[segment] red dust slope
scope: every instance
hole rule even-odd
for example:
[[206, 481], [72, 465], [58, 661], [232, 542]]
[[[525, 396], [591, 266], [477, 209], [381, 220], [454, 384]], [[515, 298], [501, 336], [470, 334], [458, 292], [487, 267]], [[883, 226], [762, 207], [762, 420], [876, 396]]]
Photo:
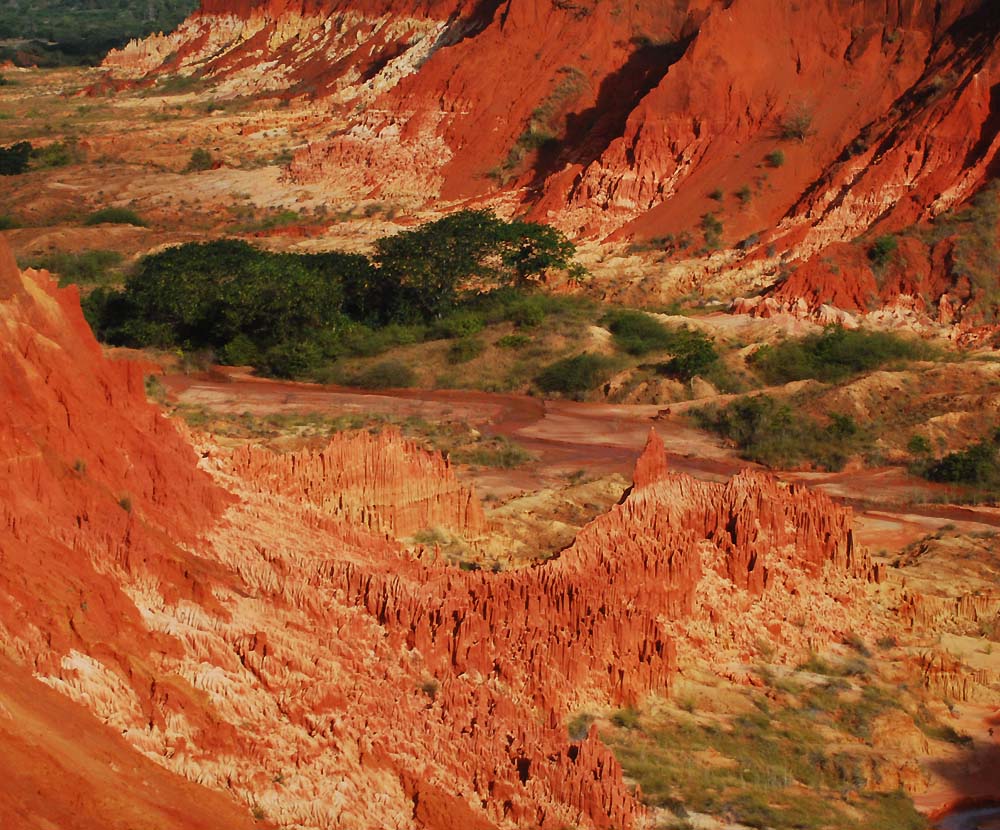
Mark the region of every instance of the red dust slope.
[[[626, 4], [532, 0], [487, 0], [474, 4], [442, 2], [247, 2], [210, 0], [176, 32], [131, 45], [106, 60], [111, 73], [147, 81], [162, 73], [198, 74], [220, 84], [219, 92], [319, 99], [349, 121], [341, 134], [301, 150], [291, 167], [293, 178], [337, 181], [366, 196], [423, 202], [440, 198], [491, 197], [513, 188], [543, 217], [578, 235], [692, 236], [700, 245], [699, 217], [713, 211], [723, 223], [722, 244], [729, 247], [752, 236], [808, 251], [854, 237], [875, 225], [902, 227], [956, 205], [996, 172], [1000, 102], [1000, 16], [989, 0], [802, 2], [763, 0], [691, 0]], [[783, 161], [767, 161], [778, 150]]]
[[[445, 465], [392, 434], [338, 438], [322, 452], [270, 456], [261, 450], [224, 450], [205, 439], [198, 454], [144, 397], [140, 369], [103, 359], [80, 314], [74, 291], [56, 291], [46, 274], [18, 274], [5, 247], [0, 254], [0, 467], [0, 658], [5, 668], [0, 686], [0, 770], [17, 785], [0, 789], [0, 814], [59, 821], [77, 799], [93, 806], [75, 812], [72, 827], [116, 827], [144, 810], [154, 827], [202, 827], [207, 810], [240, 827], [237, 802], [279, 824], [306, 827], [432, 828], [631, 828], [642, 812], [614, 757], [593, 734], [571, 743], [564, 722], [578, 705], [619, 705], [668, 690], [674, 673], [692, 647], [723, 665], [744, 654], [767, 625], [780, 653], [804, 649], [801, 638], [839, 637], [864, 617], [864, 583], [879, 576], [853, 542], [850, 513], [818, 494], [757, 474], [741, 474], [725, 484], [703, 483], [666, 470], [663, 447], [653, 435], [638, 466], [634, 491], [621, 504], [586, 527], [568, 550], [539, 567], [500, 573], [464, 572], [426, 552], [414, 557], [388, 535], [430, 520], [473, 533], [482, 525], [481, 507]], [[219, 795], [194, 795], [200, 785]]]

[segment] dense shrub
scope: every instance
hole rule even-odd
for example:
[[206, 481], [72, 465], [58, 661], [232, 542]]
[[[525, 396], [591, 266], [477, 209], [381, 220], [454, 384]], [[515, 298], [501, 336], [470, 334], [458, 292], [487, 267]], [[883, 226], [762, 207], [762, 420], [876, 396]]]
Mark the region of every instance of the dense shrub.
[[860, 373], [873, 370], [896, 361], [926, 358], [931, 351], [923, 344], [884, 332], [854, 331], [835, 326], [826, 328], [822, 333], [784, 341], [776, 345], [762, 347], [749, 361], [761, 374], [767, 382], [777, 384], [806, 379], [814, 379], [826, 382], [837, 382]]
[[711, 338], [696, 330], [683, 326], [667, 326], [645, 313], [633, 311], [619, 311], [607, 316], [604, 321], [612, 332], [616, 345], [631, 355], [640, 356], [656, 351], [673, 353], [670, 361], [657, 365], [657, 371], [667, 376], [686, 381], [709, 371], [717, 362], [719, 357]]
[[185, 168], [184, 172], [198, 172], [212, 169], [214, 165], [214, 161], [213, 157], [209, 151], [203, 148], [196, 148], [192, 153], [188, 163]]
[[769, 167], [775, 168], [779, 168], [783, 166], [785, 162], [785, 156], [782, 150], [777, 149], [765, 155], [765, 161]]
[[84, 219], [84, 224], [90, 226], [101, 224], [124, 224], [142, 227], [146, 227], [146, 222], [132, 209], [117, 207], [108, 207], [93, 212]]
[[470, 288], [489, 288], [503, 283], [525, 288], [551, 268], [569, 269], [576, 248], [557, 230], [541, 224], [521, 221], [505, 222], [489, 211], [465, 210], [390, 237], [384, 237], [376, 241], [374, 259], [382, 278], [391, 289], [387, 298], [397, 301], [381, 309], [384, 314], [399, 318], [415, 313], [425, 320], [438, 318], [455, 307], [463, 290]]
[[449, 363], [455, 364], [466, 363], [480, 356], [485, 350], [485, 343], [477, 338], [471, 337], [465, 337], [457, 340], [449, 347], [447, 358]]
[[0, 231], [15, 229], [20, 227], [20, 223], [12, 214], [0, 214]]
[[829, 470], [840, 470], [850, 457], [866, 448], [870, 439], [849, 416], [831, 414], [829, 423], [825, 426], [766, 395], [739, 398], [722, 408], [711, 406], [695, 411], [694, 417], [699, 426], [711, 430], [732, 442], [743, 457], [774, 468], [791, 468], [807, 463]]
[[0, 176], [6, 176], [19, 175], [27, 172], [34, 147], [28, 142], [22, 141], [5, 147], [0, 147]]
[[[314, 374], [317, 365], [345, 355], [373, 356], [395, 346], [421, 342], [431, 335], [468, 340], [496, 317], [533, 325], [559, 304], [583, 307], [584, 302], [531, 296], [526, 286], [547, 267], [566, 265], [574, 247], [556, 232], [535, 223], [505, 222], [486, 211], [466, 211], [377, 242], [374, 262], [359, 253], [281, 254], [258, 250], [243, 242], [231, 240], [181, 245], [141, 259], [122, 292], [96, 291], [87, 298], [85, 312], [100, 337], [117, 345], [213, 349], [224, 362], [248, 363], [276, 375]], [[107, 208], [92, 215], [86, 222], [142, 221], [129, 210]], [[454, 357], [471, 360], [471, 345], [464, 341]]]
[[964, 450], [948, 454], [938, 460], [927, 462], [922, 471], [925, 478], [936, 482], [957, 484], [985, 491], [1000, 491], [1000, 463], [998, 463], [998, 444], [1000, 444], [1000, 430], [991, 437], [976, 443]]
[[868, 250], [867, 254], [868, 258], [876, 268], [883, 268], [890, 263], [895, 255], [898, 248], [898, 241], [896, 237], [892, 235], [881, 235], [872, 244]]
[[440, 319], [433, 327], [434, 334], [445, 339], [469, 337], [482, 331], [485, 325], [484, 319], [478, 314], [467, 311], [456, 311]]
[[544, 392], [565, 395], [571, 397], [578, 398], [609, 380], [614, 370], [614, 362], [603, 356], [587, 353], [582, 353], [575, 356], [557, 361], [549, 365], [536, 379], [538, 385]]
[[618, 311], [607, 316], [604, 321], [613, 335], [616, 346], [631, 355], [640, 356], [656, 351], [667, 351], [674, 341], [673, 333], [663, 324], [648, 314], [638, 311]]
[[352, 379], [353, 385], [371, 389], [404, 388], [411, 386], [416, 382], [415, 372], [408, 366], [398, 361], [390, 360], [373, 365], [364, 370]]

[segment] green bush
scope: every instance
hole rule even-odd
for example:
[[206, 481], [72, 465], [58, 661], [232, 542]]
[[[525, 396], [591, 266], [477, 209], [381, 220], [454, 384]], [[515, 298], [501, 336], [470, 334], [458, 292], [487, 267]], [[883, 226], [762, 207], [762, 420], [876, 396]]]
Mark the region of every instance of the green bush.
[[469, 337], [465, 337], [457, 340], [451, 345], [448, 351], [447, 359], [449, 363], [454, 364], [466, 363], [480, 356], [485, 350], [485, 343], [477, 338]]
[[262, 362], [258, 365], [265, 373], [275, 377], [284, 378], [300, 377], [311, 373], [320, 368], [324, 361], [323, 351], [317, 343], [312, 341], [284, 341], [270, 348], [264, 353]]
[[28, 170], [34, 147], [28, 142], [22, 141], [5, 147], [0, 147], [0, 176], [10, 176], [23, 174]]
[[609, 380], [614, 370], [614, 362], [603, 356], [587, 353], [582, 353], [575, 356], [557, 361], [547, 367], [536, 379], [537, 384], [544, 392], [565, 395], [571, 397], [578, 398]]
[[895, 255], [898, 247], [898, 241], [896, 237], [892, 235], [882, 235], [875, 240], [868, 250], [867, 254], [868, 258], [876, 268], [883, 268], [891, 262]]
[[889, 333], [849, 330], [834, 325], [821, 333], [784, 341], [774, 346], [764, 346], [749, 361], [768, 383], [780, 384], [798, 380], [814, 379], [826, 382], [837, 382], [861, 373], [873, 370], [894, 362], [926, 358], [931, 355], [931, 350], [924, 344]]
[[[286, 375], [300, 370], [315, 376], [318, 361], [328, 363], [340, 356], [373, 356], [395, 346], [422, 342], [429, 334], [467, 341], [490, 321], [510, 318], [522, 325], [534, 325], [551, 312], [560, 314], [565, 322], [588, 319], [593, 304], [584, 299], [532, 296], [524, 286], [548, 268], [567, 266], [573, 249], [557, 232], [532, 223], [504, 222], [486, 211], [464, 211], [415, 230], [377, 240], [375, 262], [362, 255], [333, 252], [318, 254], [270, 253], [233, 239], [182, 245], [142, 258], [120, 292], [95, 291], [85, 299], [85, 314], [100, 337], [115, 345], [212, 349], [223, 361], [248, 362], [269, 373]], [[131, 210], [109, 208], [90, 215], [87, 224], [112, 221], [142, 223]], [[471, 359], [473, 346], [464, 341], [453, 353], [453, 359]]]
[[0, 231], [15, 229], [21, 226], [19, 221], [13, 216], [9, 214], [0, 214]]
[[866, 449], [870, 443], [870, 437], [848, 416], [833, 413], [826, 427], [805, 415], [793, 411], [791, 407], [765, 395], [738, 398], [723, 408], [711, 406], [695, 411], [693, 415], [697, 424], [731, 441], [743, 457], [773, 468], [787, 469], [807, 463], [829, 470], [840, 470], [851, 456]]
[[779, 168], [783, 166], [785, 162], [785, 154], [779, 148], [765, 155], [765, 161], [769, 167], [775, 168]]
[[602, 320], [612, 333], [616, 346], [631, 355], [640, 356], [656, 351], [664, 351], [670, 348], [674, 341], [673, 333], [663, 324], [648, 314], [638, 311], [620, 311], [610, 314]]
[[706, 213], [701, 218], [700, 225], [703, 235], [706, 248], [712, 250], [721, 247], [722, 241], [722, 236], [724, 228], [722, 222], [712, 213]]
[[198, 172], [212, 169], [214, 164], [214, 159], [211, 153], [207, 150], [203, 148], [196, 148], [192, 153], [188, 163], [183, 172]]
[[521, 349], [528, 345], [532, 342], [531, 338], [525, 335], [519, 334], [511, 334], [502, 337], [497, 340], [496, 345], [501, 348], [508, 349]]
[[646, 313], [634, 311], [619, 311], [606, 316], [603, 321], [611, 331], [617, 346], [633, 356], [642, 356], [656, 351], [673, 353], [672, 360], [657, 365], [657, 372], [686, 382], [696, 375], [703, 375], [716, 365], [719, 356], [710, 337], [696, 330], [685, 327], [668, 327]]
[[714, 368], [721, 367], [718, 353], [711, 338], [695, 329], [679, 328], [674, 333], [670, 350], [675, 354], [669, 361], [657, 366], [658, 373], [687, 382], [697, 376], [705, 376], [711, 373]]
[[84, 219], [84, 225], [90, 226], [102, 224], [125, 224], [140, 227], [146, 227], [146, 222], [132, 209], [117, 207], [108, 207], [93, 212]]
[[482, 331], [485, 325], [485, 321], [480, 315], [467, 311], [456, 311], [440, 319], [433, 327], [433, 331], [436, 336], [449, 339], [469, 337]]
[[83, 160], [83, 155], [75, 139], [68, 138], [63, 141], [58, 141], [32, 150], [32, 157], [37, 167], [43, 169], [57, 168], [79, 163]]
[[986, 491], [994, 491], [1000, 489], [1000, 463], [998, 463], [998, 442], [1000, 435], [999, 431], [996, 435], [976, 443], [964, 450], [951, 453], [935, 461], [928, 462], [923, 470], [924, 477], [934, 482], [958, 484]]
[[352, 379], [352, 384], [364, 388], [375, 389], [398, 388], [406, 388], [412, 386], [416, 381], [416, 376], [412, 369], [407, 365], [395, 360], [390, 360], [379, 363], [367, 368]]
[[917, 434], [913, 434], [907, 442], [906, 448], [909, 453], [914, 456], [928, 456], [932, 451], [932, 446], [929, 440], [924, 436]]

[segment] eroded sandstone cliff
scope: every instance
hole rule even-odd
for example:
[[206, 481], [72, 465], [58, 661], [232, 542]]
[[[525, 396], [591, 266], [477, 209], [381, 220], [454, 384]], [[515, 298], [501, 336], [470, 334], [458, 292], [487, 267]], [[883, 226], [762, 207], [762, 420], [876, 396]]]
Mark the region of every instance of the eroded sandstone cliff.
[[907, 2], [792, 3], [763, 0], [686, 0], [680, 3], [508, 2], [271, 2], [256, 4], [210, 0], [175, 33], [131, 45], [106, 60], [112, 71], [144, 79], [177, 72], [216, 81], [222, 93], [316, 97], [327, 106], [354, 108], [338, 136], [314, 140], [295, 160], [290, 170], [296, 179], [334, 178], [353, 183], [358, 194], [412, 200], [490, 197], [514, 187], [539, 215], [576, 234], [691, 237], [700, 245], [699, 218], [710, 211], [723, 221], [722, 243], [732, 246], [748, 237], [811, 249], [857, 236], [877, 224], [903, 226], [956, 205], [996, 171], [1000, 20], [985, 0], [952, 0], [934, 4]]

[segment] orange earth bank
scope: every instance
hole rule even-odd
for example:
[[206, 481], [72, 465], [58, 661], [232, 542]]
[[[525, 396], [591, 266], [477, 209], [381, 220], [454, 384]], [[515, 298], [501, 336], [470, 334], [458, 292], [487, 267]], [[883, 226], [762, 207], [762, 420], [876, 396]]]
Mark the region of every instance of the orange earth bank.
[[[696, 654], [723, 674], [751, 659], [764, 630], [782, 659], [860, 628], [877, 632], [886, 618], [870, 600], [870, 584], [883, 575], [853, 539], [851, 512], [818, 493], [749, 471], [719, 484], [667, 471], [663, 447], [654, 434], [637, 465], [634, 486], [622, 503], [584, 528], [570, 547], [542, 566], [499, 573], [467, 572], [439, 561], [433, 550], [409, 552], [391, 537], [429, 520], [474, 535], [484, 527], [483, 509], [442, 460], [428, 456], [392, 433], [336, 438], [325, 450], [274, 455], [262, 449], [226, 449], [205, 438], [191, 440], [146, 400], [138, 367], [105, 359], [80, 317], [75, 290], [57, 290], [43, 273], [19, 274], [4, 246], [0, 274], [0, 381], [8, 404], [0, 413], [0, 651], [11, 668], [0, 685], [0, 770], [19, 787], [4, 790], [0, 810], [20, 816], [37, 796], [59, 816], [86, 793], [114, 791], [74, 818], [77, 827], [106, 827], [136, 811], [157, 810], [163, 827], [196, 826], [217, 796], [185, 797], [193, 786], [230, 794], [272, 821], [308, 827], [638, 827], [644, 810], [594, 730], [583, 741], [568, 741], [564, 719], [580, 705], [623, 705], [669, 689], [680, 661]], [[64, 730], [71, 722], [95, 738], [69, 747]], [[68, 786], [59, 771], [69, 764], [76, 770]], [[38, 747], [24, 767], [24, 745]]]
[[[690, 219], [710, 210], [726, 214], [726, 240], [773, 228], [768, 237], [805, 239], [812, 247], [856, 236], [876, 223], [904, 226], [959, 202], [996, 169], [1000, 19], [985, 0], [951, 0], [933, 5], [856, 0], [846, 3], [807, 4], [758, 0], [689, 0], [672, 4], [494, 2], [316, 2], [208, 0], [175, 32], [132, 44], [106, 59], [111, 76], [145, 83], [158, 75], [200, 73], [231, 93], [297, 98], [316, 96], [334, 109], [355, 108], [353, 122], [336, 137], [303, 150], [292, 166], [293, 177], [348, 176], [362, 191], [408, 191], [422, 200], [487, 196], [516, 185], [540, 205], [536, 211], [577, 232], [655, 235], [693, 230]], [[714, 187], [726, 194], [750, 184], [754, 198], [741, 211], [708, 198]], [[787, 156], [781, 165], [766, 163], [765, 156], [778, 148]]]

